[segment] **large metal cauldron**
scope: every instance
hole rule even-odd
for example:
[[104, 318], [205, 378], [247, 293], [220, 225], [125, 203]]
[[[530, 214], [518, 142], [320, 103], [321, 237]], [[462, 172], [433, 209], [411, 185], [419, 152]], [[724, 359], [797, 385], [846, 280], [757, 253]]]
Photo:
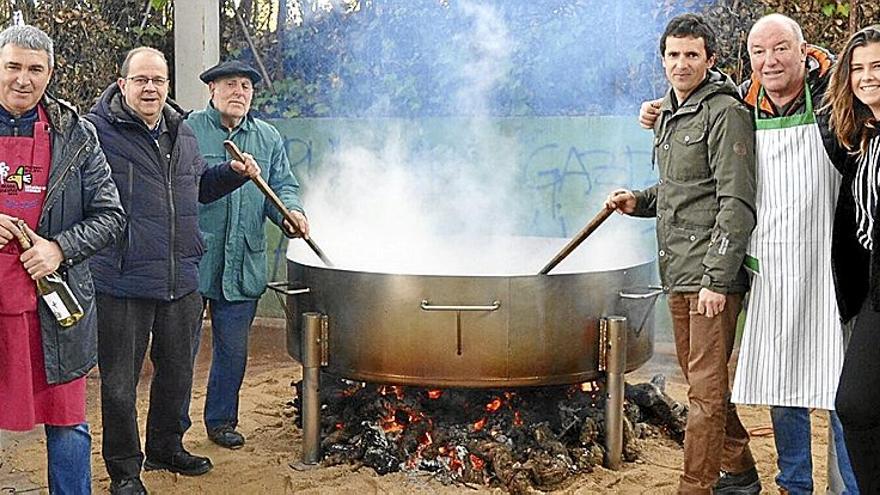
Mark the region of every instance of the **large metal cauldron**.
[[[610, 315], [626, 316], [628, 321], [626, 371], [638, 368], [652, 356], [654, 327], [653, 306], [659, 291], [647, 287], [657, 273], [653, 260], [609, 270], [546, 275], [484, 276], [390, 274], [329, 268], [289, 252], [288, 273], [290, 284], [308, 289], [307, 293], [288, 296], [288, 353], [302, 363], [301, 313], [317, 311], [329, 317], [328, 372], [359, 381], [443, 387], [478, 387], [485, 388], [566, 384], [588, 381], [599, 377], [599, 318]], [[550, 240], [549, 254], [565, 240]], [[509, 244], [517, 244], [521, 238], [512, 238]], [[548, 257], [538, 254], [538, 264]]]

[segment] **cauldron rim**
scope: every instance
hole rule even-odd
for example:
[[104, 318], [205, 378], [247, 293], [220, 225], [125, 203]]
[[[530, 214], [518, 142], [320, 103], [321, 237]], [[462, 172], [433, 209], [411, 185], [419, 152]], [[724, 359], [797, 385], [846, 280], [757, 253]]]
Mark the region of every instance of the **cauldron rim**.
[[[469, 272], [465, 269], [458, 270], [402, 269], [398, 271], [375, 269], [371, 267], [350, 267], [359, 263], [342, 264], [331, 267], [325, 265], [313, 255], [303, 243], [292, 243], [288, 246], [286, 257], [288, 262], [309, 269], [330, 270], [355, 274], [427, 277], [495, 279], [504, 279], [542, 277], [538, 272], [545, 262], [550, 259], [550, 254], [544, 259], [539, 254], [535, 256], [534, 266], [491, 272]], [[591, 266], [576, 263], [578, 256], [590, 254], [591, 246], [588, 241], [569, 256], [570, 260], [565, 260], [548, 275], [552, 277], [607, 273], [633, 269], [656, 262], [656, 255], [644, 253], [630, 262], [615, 262], [613, 257], [607, 262]], [[483, 241], [490, 239], [508, 239], [512, 242], [528, 242], [537, 246], [539, 241], [545, 246], [553, 246], [551, 254], [555, 254], [569, 239], [560, 237], [522, 236], [501, 236], [463, 237], [467, 239]], [[570, 261], [576, 261], [573, 266]]]

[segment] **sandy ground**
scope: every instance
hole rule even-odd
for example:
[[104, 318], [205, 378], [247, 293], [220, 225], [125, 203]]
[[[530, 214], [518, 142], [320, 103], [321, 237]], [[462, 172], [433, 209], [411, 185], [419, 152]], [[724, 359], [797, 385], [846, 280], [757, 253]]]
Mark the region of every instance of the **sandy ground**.
[[[302, 472], [291, 470], [290, 463], [299, 460], [301, 453], [301, 432], [293, 426], [286, 403], [292, 398], [291, 382], [301, 377], [301, 368], [286, 353], [282, 327], [265, 326], [254, 330], [251, 344], [249, 369], [242, 392], [239, 430], [248, 438], [245, 447], [237, 451], [224, 450], [207, 440], [201, 420], [210, 357], [209, 338], [204, 339], [197, 366], [192, 405], [194, 425], [185, 438], [187, 448], [192, 452], [211, 457], [215, 468], [204, 476], [189, 478], [165, 472], [145, 472], [142, 478], [151, 494], [332, 494], [348, 492], [362, 494], [414, 494], [503, 493], [489, 488], [469, 488], [459, 485], [445, 486], [428, 474], [395, 474], [380, 476], [368, 468], [334, 467]], [[650, 439], [643, 442], [641, 459], [616, 472], [600, 468], [592, 473], [580, 475], [570, 487], [554, 493], [576, 494], [609, 493], [674, 493], [683, 452], [673, 441], [665, 439]], [[25, 434], [3, 433], [0, 443], [0, 493], [46, 493], [45, 442], [41, 429]], [[743, 422], [753, 434], [752, 446], [765, 493], [775, 493], [775, 453], [767, 408], [741, 407]], [[644, 381], [661, 371], [669, 378], [668, 392], [678, 400], [685, 400], [686, 389], [674, 363], [671, 346], [659, 344], [654, 358], [640, 370], [627, 376], [629, 383]], [[99, 379], [94, 375], [89, 381], [89, 414], [93, 435], [93, 485], [95, 493], [107, 493], [110, 481], [101, 459], [101, 427], [98, 403]], [[814, 481], [819, 492], [826, 482], [827, 414], [817, 411], [813, 415]], [[142, 378], [139, 405], [142, 433], [147, 404], [148, 380]]]

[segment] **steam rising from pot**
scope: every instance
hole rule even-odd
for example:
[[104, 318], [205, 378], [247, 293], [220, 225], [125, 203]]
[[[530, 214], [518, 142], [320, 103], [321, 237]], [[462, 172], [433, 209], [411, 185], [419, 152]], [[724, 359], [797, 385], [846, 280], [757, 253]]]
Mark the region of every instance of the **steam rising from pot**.
[[[509, 84], [516, 68], [517, 38], [498, 3], [455, 1], [448, 4], [460, 17], [459, 29], [438, 42], [448, 45], [442, 56], [444, 81], [457, 80], [457, 90], [446, 92], [452, 113], [462, 116], [433, 119], [376, 119], [372, 131], [340, 132], [340, 141], [323, 159], [313, 175], [301, 178], [306, 187], [305, 201], [313, 235], [340, 269], [394, 273], [465, 275], [533, 275], [568, 241], [567, 237], [547, 238], [534, 235], [534, 186], [528, 182], [530, 171], [525, 161], [530, 152], [521, 140], [521, 120], [490, 117], [498, 89]], [[645, 263], [653, 257], [653, 244], [642, 223], [614, 216], [552, 273], [615, 269]], [[602, 200], [614, 187], [600, 184], [578, 201], [587, 219], [602, 207]], [[289, 257], [308, 264], [321, 265], [299, 241], [290, 243]], [[376, 95], [374, 113], [381, 116], [391, 100], [389, 95]], [[413, 40], [417, 49], [424, 40]], [[571, 234], [581, 227], [574, 225]]]

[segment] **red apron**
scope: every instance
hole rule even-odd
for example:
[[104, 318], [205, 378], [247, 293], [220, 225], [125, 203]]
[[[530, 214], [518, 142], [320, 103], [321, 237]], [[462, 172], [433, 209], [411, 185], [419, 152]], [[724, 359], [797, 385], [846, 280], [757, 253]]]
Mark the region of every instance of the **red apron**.
[[[20, 261], [21, 247], [14, 239], [0, 250], [0, 429], [26, 431], [38, 424], [61, 426], [75, 425], [85, 421], [85, 377], [59, 385], [48, 385], [45, 373], [40, 325], [37, 309], [38, 302], [36, 288]], [[38, 107], [39, 120], [35, 123], [33, 137], [0, 137], [0, 213], [23, 219], [32, 229], [36, 231], [45, 197], [51, 163], [51, 139], [48, 120], [42, 107]]]

